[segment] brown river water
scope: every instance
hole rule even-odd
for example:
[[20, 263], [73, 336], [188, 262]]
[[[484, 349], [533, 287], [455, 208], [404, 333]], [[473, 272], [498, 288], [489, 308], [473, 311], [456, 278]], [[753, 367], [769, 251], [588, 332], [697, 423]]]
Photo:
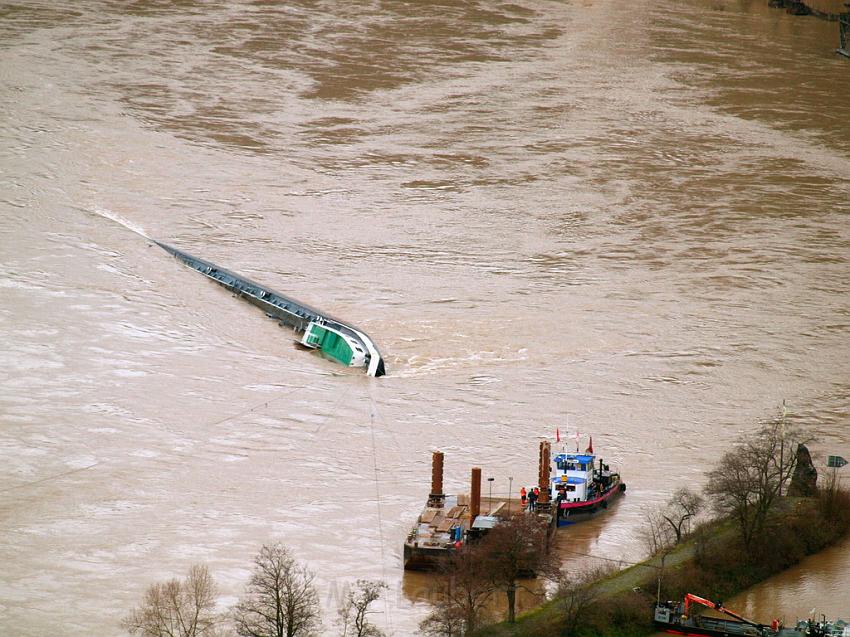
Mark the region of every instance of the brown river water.
[[[830, 452], [850, 457], [850, 62], [835, 55], [837, 25], [769, 9], [763, 0], [578, 0], [563, 2], [99, 1], [66, 3], [25, 1], [0, 6], [0, 635], [121, 635], [120, 620], [154, 581], [182, 575], [192, 563], [206, 562], [219, 582], [222, 609], [238, 599], [260, 544], [279, 538], [315, 571], [330, 635], [337, 601], [355, 578], [383, 578], [391, 587], [375, 618], [392, 635], [413, 635], [426, 612], [429, 577], [402, 575], [402, 541], [428, 493], [431, 450], [445, 451], [447, 489], [465, 491], [470, 466], [480, 465], [497, 494], [533, 481], [539, 439], [576, 430], [625, 475], [629, 494], [606, 516], [562, 532], [558, 544], [568, 566], [596, 557], [634, 561], [644, 552], [637, 534], [646, 511], [684, 484], [697, 486], [732, 441], [788, 402], [790, 420], [813, 431], [818, 463]], [[128, 230], [130, 226], [359, 324], [386, 355], [389, 376], [375, 380], [293, 348], [292, 334]], [[758, 619], [817, 611], [850, 617], [850, 544], [846, 543], [732, 601]]]

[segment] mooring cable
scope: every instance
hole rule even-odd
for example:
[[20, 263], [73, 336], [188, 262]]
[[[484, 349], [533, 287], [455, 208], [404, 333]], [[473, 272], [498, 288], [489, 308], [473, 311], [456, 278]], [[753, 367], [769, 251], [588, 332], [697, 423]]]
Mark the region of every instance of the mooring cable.
[[98, 461], [90, 465], [56, 474], [37, 480], [5, 488], [0, 490], [0, 493], [4, 493], [23, 488], [36, 485], [54, 480], [73, 474], [87, 470], [99, 465], [102, 462]]
[[[368, 390], [370, 402], [370, 430], [372, 449], [376, 502], [380, 547], [382, 580], [386, 583], [386, 564], [383, 527], [383, 519], [381, 507], [381, 499], [380, 484], [374, 423], [376, 410], [375, 401], [370, 383]], [[384, 606], [387, 625], [392, 635], [392, 622], [388, 599]]]

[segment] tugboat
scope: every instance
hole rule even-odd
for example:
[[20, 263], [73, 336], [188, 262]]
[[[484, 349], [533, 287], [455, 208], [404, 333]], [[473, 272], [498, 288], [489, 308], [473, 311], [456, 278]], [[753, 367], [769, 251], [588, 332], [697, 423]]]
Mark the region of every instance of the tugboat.
[[[719, 637], [743, 636], [754, 637], [850, 637], [850, 624], [841, 620], [830, 622], [824, 617], [821, 621], [811, 619], [799, 621], [794, 627], [784, 627], [779, 619], [774, 619], [769, 626], [746, 618], [726, 608], [722, 604], [688, 593], [682, 602], [669, 601], [655, 603], [653, 622], [657, 629], [670, 634], [695, 636], [704, 635]], [[706, 617], [690, 612], [693, 602], [729, 616], [733, 619]]]
[[600, 459], [596, 461], [591, 437], [589, 445], [584, 454], [563, 452], [552, 457], [551, 500], [557, 504], [557, 513], [558, 527], [591, 517], [608, 508], [610, 502], [626, 491], [626, 485], [621, 479], [619, 473], [610, 470], [610, 466]]

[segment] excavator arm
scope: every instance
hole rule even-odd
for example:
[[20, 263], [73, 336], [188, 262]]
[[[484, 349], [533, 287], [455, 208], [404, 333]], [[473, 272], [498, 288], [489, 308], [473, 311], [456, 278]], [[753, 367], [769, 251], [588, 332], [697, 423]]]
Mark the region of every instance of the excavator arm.
[[689, 610], [691, 603], [696, 603], [725, 614], [749, 625], [759, 628], [764, 628], [764, 625], [758, 623], [748, 619], [726, 608], [719, 603], [688, 593], [685, 597], [685, 614], [689, 614]]

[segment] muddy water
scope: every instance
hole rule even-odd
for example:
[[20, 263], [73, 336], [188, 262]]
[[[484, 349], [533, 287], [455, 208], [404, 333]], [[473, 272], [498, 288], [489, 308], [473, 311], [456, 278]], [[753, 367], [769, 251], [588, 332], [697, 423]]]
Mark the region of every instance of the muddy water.
[[[426, 609], [422, 585], [401, 575], [401, 544], [427, 493], [431, 449], [447, 452], [447, 488], [464, 490], [469, 467], [478, 463], [500, 492], [534, 480], [537, 441], [555, 431], [579, 431], [628, 478], [629, 494], [612, 514], [560, 538], [564, 560], [637, 559], [642, 513], [684, 483], [696, 484], [733, 438], [788, 401], [791, 419], [818, 434], [814, 452], [850, 454], [848, 373], [850, 214], [850, 64], [834, 56], [836, 26], [771, 11], [758, 2], [664, 0], [488, 3], [149, 2], [23, 3], [0, 7], [1, 199], [0, 203], [0, 632], [23, 635], [120, 634], [119, 620], [150, 584], [205, 561], [219, 580], [223, 608], [239, 596], [260, 543], [280, 538], [317, 573], [328, 631], [345, 584], [359, 577], [386, 579], [391, 589], [378, 618], [395, 635], [413, 634]], [[129, 225], [360, 324], [387, 355], [390, 376], [375, 381], [296, 350], [288, 333], [130, 232]], [[850, 610], [849, 591], [812, 567], [772, 581], [745, 603], [752, 615], [771, 616], [787, 594], [810, 608], [826, 596]]]
[[799, 618], [815, 617], [820, 618], [823, 614], [828, 618], [842, 617], [846, 619], [848, 615], [846, 575], [850, 566], [850, 540], [846, 540], [840, 544], [808, 558], [799, 565], [782, 574], [767, 580], [731, 600], [727, 600], [727, 605], [748, 616], [769, 619], [774, 617], [783, 618], [787, 625]]

